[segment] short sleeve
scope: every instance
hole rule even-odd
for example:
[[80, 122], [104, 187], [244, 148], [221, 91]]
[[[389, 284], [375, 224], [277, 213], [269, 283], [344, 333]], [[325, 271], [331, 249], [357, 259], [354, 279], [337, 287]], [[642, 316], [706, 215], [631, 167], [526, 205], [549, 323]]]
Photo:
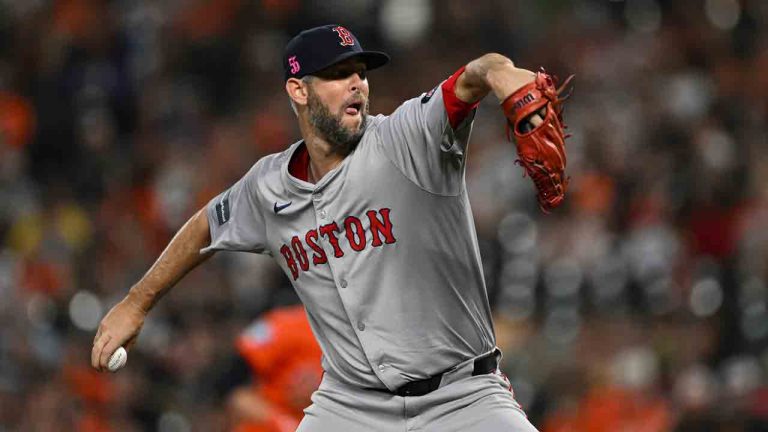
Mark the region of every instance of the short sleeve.
[[258, 204], [257, 187], [258, 163], [247, 172], [248, 173], [231, 187], [214, 198], [207, 205], [207, 215], [209, 224], [211, 240], [210, 245], [200, 251], [202, 253], [221, 250], [236, 251], [245, 251], [265, 254], [267, 241], [265, 223], [263, 215]]
[[464, 66], [448, 79], [423, 95], [406, 101], [389, 116], [383, 119], [377, 126], [378, 139], [383, 151], [404, 174], [418, 185], [430, 192], [443, 195], [455, 195], [459, 193], [463, 179], [466, 152], [477, 103], [471, 104], [459, 100], [454, 93], [455, 83], [464, 71]]

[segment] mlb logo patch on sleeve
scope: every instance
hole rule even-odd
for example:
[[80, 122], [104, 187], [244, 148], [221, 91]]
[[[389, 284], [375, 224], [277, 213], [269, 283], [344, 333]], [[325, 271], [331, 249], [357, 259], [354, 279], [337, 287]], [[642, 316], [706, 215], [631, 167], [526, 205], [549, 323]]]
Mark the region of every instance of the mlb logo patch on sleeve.
[[438, 88], [440, 86], [437, 86], [431, 90], [423, 95], [421, 102], [423, 104], [428, 102], [432, 97]]
[[216, 204], [215, 209], [217, 220], [219, 225], [222, 225], [230, 220], [230, 205], [229, 198], [231, 191], [229, 190], [223, 194], [220, 201]]

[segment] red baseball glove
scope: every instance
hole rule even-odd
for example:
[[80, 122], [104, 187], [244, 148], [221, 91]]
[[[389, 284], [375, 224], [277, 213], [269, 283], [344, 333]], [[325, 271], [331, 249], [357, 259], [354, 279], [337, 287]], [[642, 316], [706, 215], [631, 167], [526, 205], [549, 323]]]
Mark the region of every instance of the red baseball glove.
[[[532, 179], [538, 191], [537, 197], [541, 209], [546, 213], [560, 205], [563, 201], [568, 180], [565, 176], [566, 159], [565, 148], [565, 140], [568, 136], [562, 131], [566, 128], [562, 117], [563, 103], [568, 96], [562, 98], [559, 96], [574, 76], [568, 77], [560, 88], [555, 87], [555, 78], [545, 72], [543, 68], [536, 74], [535, 81], [524, 86], [506, 98], [502, 103], [502, 108], [507, 120], [508, 138], [512, 129], [514, 135], [519, 159], [515, 162], [524, 167], [526, 172]], [[531, 119], [538, 114], [543, 121], [535, 126]]]

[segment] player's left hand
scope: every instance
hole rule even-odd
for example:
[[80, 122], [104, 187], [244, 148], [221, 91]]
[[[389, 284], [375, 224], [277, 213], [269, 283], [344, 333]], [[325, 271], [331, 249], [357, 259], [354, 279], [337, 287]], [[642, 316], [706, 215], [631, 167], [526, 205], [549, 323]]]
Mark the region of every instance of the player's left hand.
[[109, 311], [100, 323], [94, 340], [91, 357], [92, 367], [101, 372], [108, 371], [107, 366], [110, 358], [117, 348], [122, 346], [129, 350], [133, 345], [143, 325], [146, 313], [143, 309], [126, 297]]

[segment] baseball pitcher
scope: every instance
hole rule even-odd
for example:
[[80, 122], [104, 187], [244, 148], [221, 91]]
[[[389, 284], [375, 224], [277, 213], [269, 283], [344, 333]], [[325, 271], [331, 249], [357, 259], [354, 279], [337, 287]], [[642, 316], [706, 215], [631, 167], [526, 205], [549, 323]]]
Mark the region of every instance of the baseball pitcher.
[[190, 270], [220, 249], [271, 254], [291, 281], [306, 309], [309, 322], [322, 351], [324, 376], [298, 429], [302, 431], [535, 431], [513, 397], [508, 380], [498, 371], [499, 360], [475, 231], [464, 178], [469, 139], [477, 103], [491, 92], [499, 99], [517, 148], [520, 163], [536, 185], [540, 207], [547, 212], [562, 202], [566, 187], [562, 100], [550, 74], [517, 68], [506, 56], [488, 53], [466, 64], [431, 91], [402, 103], [390, 116], [368, 114], [369, 86], [366, 73], [389, 62], [385, 53], [364, 50], [351, 31], [335, 24], [306, 30], [289, 41], [284, 53], [285, 89], [298, 118], [302, 138], [282, 152], [261, 158], [240, 180], [196, 213], [180, 230], [148, 272], [104, 318], [93, 341], [92, 366], [105, 371], [109, 356], [120, 346], [131, 347], [149, 311], [162, 295]]

